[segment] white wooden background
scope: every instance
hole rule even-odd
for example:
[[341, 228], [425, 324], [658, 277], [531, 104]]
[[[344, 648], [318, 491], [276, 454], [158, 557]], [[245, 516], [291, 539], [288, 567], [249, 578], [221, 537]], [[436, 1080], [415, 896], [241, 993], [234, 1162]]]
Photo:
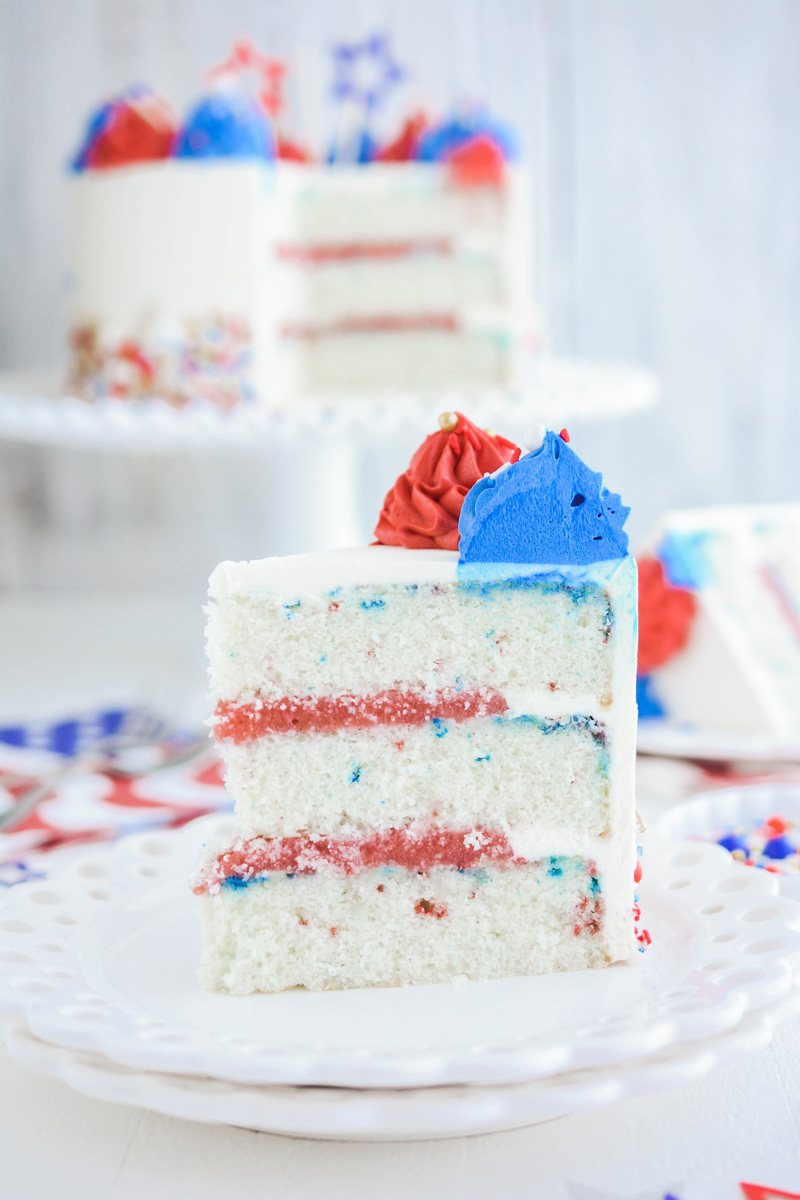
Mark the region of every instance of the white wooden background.
[[[91, 106], [127, 81], [146, 79], [182, 109], [197, 92], [204, 67], [222, 56], [232, 35], [246, 31], [273, 54], [358, 38], [375, 29], [389, 32], [398, 58], [413, 68], [417, 92], [442, 108], [463, 97], [484, 97], [519, 128], [535, 180], [536, 279], [549, 347], [555, 351], [639, 361], [656, 369], [662, 381], [662, 406], [649, 416], [579, 429], [578, 448], [635, 509], [630, 528], [638, 538], [664, 507], [680, 504], [800, 498], [800, 405], [800, 4], [793, 0], [343, 0], [0, 0], [0, 369], [57, 365], [62, 354], [63, 170]], [[216, 559], [306, 548], [282, 545], [276, 495], [277, 457], [237, 465], [174, 459], [152, 463], [0, 447], [0, 584], [105, 582], [196, 586]], [[364, 484], [367, 534], [383, 492], [414, 446], [402, 438], [383, 452]], [[287, 486], [277, 487], [283, 503], [303, 503]]]

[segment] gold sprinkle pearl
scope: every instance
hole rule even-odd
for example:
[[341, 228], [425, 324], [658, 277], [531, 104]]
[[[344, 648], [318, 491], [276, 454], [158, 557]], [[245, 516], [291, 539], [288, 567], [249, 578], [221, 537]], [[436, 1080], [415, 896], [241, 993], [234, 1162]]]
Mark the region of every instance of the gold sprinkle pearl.
[[459, 421], [458, 413], [453, 412], [444, 412], [439, 415], [438, 422], [441, 430], [445, 432], [449, 432], [453, 431], [457, 428]]
[[497, 436], [495, 431], [492, 428], [488, 427], [482, 431], [490, 438], [494, 438]]

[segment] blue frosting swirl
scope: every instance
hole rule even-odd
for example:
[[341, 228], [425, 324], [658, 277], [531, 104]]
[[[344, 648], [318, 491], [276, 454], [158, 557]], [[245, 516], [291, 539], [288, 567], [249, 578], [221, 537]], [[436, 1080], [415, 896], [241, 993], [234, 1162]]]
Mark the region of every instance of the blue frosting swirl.
[[668, 581], [675, 586], [696, 590], [701, 587], [708, 581], [711, 571], [711, 566], [708, 560], [708, 545], [711, 535], [706, 531], [679, 533], [671, 530], [663, 539], [657, 550], [657, 557], [661, 560]]
[[511, 127], [489, 115], [485, 110], [477, 110], [459, 116], [435, 126], [422, 135], [417, 149], [416, 158], [420, 161], [432, 162], [445, 160], [456, 150], [474, 138], [481, 135], [489, 137], [497, 144], [506, 160], [513, 160], [519, 157], [519, 145], [517, 137]]
[[591, 471], [561, 437], [548, 430], [541, 447], [521, 458], [518, 462], [478, 481], [466, 495], [459, 522], [461, 563], [496, 562], [579, 566], [623, 557], [628, 551], [628, 538], [622, 528], [630, 510], [622, 504], [620, 497], [603, 486], [601, 474]]
[[277, 156], [274, 134], [268, 118], [255, 99], [247, 93], [234, 90], [213, 93], [201, 99], [191, 112], [179, 133], [173, 153], [178, 158], [254, 158], [273, 162]]

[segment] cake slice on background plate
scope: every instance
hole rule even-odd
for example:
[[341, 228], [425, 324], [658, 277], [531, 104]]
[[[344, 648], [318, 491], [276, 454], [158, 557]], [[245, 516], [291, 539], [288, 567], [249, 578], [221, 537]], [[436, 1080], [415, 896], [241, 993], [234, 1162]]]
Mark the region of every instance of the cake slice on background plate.
[[385, 500], [373, 546], [218, 566], [211, 578], [207, 641], [215, 706], [214, 730], [227, 766], [227, 786], [235, 800], [238, 837], [232, 845], [210, 850], [192, 885], [202, 899], [205, 985], [238, 993], [301, 986], [317, 989], [502, 977], [599, 966], [630, 959], [637, 946], [632, 885], [636, 862], [633, 774], [635, 743], [636, 570], [622, 527], [628, 511], [574, 453], [566, 435], [534, 429], [527, 453], [456, 414], [442, 414], [441, 430], [427, 439]]
[[800, 741], [800, 505], [763, 505], [676, 511], [667, 515], [649, 540], [650, 557], [640, 559], [640, 634], [638, 691], [641, 717], [660, 718], [694, 732], [736, 734], [782, 741]]

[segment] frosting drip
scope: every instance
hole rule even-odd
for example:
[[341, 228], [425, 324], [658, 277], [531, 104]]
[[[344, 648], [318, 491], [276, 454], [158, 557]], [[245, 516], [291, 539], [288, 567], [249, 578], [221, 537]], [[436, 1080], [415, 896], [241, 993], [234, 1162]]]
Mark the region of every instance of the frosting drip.
[[398, 479], [386, 497], [375, 532], [377, 543], [415, 549], [437, 549], [457, 550], [459, 546], [458, 522], [464, 500], [473, 485], [485, 475], [518, 460], [521, 451], [514, 443], [483, 431], [461, 414], [453, 413], [440, 417], [441, 430], [428, 437], [412, 458], [409, 468]]

